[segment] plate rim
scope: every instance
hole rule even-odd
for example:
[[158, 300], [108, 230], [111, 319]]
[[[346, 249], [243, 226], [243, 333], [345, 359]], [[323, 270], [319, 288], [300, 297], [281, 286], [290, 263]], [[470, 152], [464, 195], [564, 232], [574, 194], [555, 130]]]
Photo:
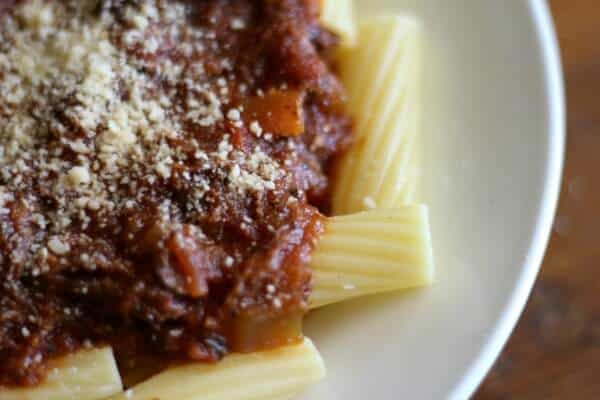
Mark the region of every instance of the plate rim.
[[549, 142], [547, 150], [548, 158], [543, 195], [536, 221], [534, 233], [528, 253], [523, 265], [521, 274], [492, 331], [476, 358], [470, 364], [466, 372], [450, 392], [449, 399], [457, 400], [470, 398], [488, 373], [507, 342], [523, 311], [538, 275], [549, 240], [558, 204], [562, 179], [565, 153], [566, 129], [566, 113], [564, 79], [559, 45], [551, 12], [547, 0], [528, 0], [526, 6], [533, 22], [544, 71], [544, 89], [547, 95], [546, 106], [548, 120]]

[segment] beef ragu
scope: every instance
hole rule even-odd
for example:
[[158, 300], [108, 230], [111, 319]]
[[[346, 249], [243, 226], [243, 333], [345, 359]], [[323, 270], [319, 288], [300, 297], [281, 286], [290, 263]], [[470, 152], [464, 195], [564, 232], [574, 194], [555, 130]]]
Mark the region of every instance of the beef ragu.
[[297, 341], [311, 289], [310, 254], [323, 228], [322, 217], [327, 208], [330, 164], [349, 145], [351, 121], [342, 110], [344, 95], [332, 70], [331, 56], [338, 40], [317, 23], [317, 2], [313, 0], [215, 0], [193, 1], [139, 0], [0, 0], [0, 385], [34, 385], [44, 378], [46, 360], [89, 346], [111, 344], [125, 367], [136, 360], [136, 354], [170, 360], [198, 360], [213, 362], [232, 351], [252, 351]]

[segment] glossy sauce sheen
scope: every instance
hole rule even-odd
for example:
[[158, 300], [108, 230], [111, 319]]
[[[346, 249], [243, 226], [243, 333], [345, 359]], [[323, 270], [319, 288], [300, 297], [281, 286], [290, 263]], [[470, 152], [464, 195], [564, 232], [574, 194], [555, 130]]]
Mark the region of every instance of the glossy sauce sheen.
[[[67, 93], [57, 104], [41, 105], [34, 101], [20, 107], [36, 123], [50, 126], [35, 136], [32, 156], [1, 162], [0, 188], [4, 196], [0, 221], [0, 385], [33, 385], [45, 377], [45, 361], [88, 345], [112, 344], [123, 370], [131, 369], [142, 355], [169, 361], [198, 360], [213, 362], [232, 351], [248, 352], [290, 343], [301, 338], [301, 318], [307, 310], [311, 288], [310, 255], [322, 230], [328, 199], [330, 165], [350, 143], [350, 120], [342, 109], [344, 94], [331, 68], [330, 56], [337, 43], [337, 38], [317, 24], [317, 2], [306, 0], [212, 0], [187, 2], [87, 0], [68, 4], [88, 4], [82, 22], [102, 14], [113, 19], [108, 38], [110, 44], [138, 66], [132, 70], [157, 92], [165, 91], [169, 105], [159, 120], [189, 115], [177, 120], [177, 134], [167, 135], [147, 142], [135, 160], [124, 150], [115, 157], [94, 164], [96, 155], [74, 145], [96, 149], [110, 125], [102, 122], [90, 127], [72, 116], [81, 111], [79, 96]], [[179, 51], [169, 32], [169, 21], [161, 19], [130, 20], [126, 8], [154, 4], [164, 14], [175, 3], [185, 12], [184, 23], [203, 33], [191, 39], [181, 35], [181, 43], [200, 43], [199, 50]], [[183, 73], [199, 62], [203, 67], [191, 84], [166, 80], [159, 71], [168, 59], [183, 67]], [[218, 93], [220, 110], [208, 115], [204, 106], [195, 115], [193, 84], [204, 84], [203, 95]], [[0, 1], [1, 27], [27, 2]], [[10, 125], [14, 111], [0, 100], [0, 131]], [[97, 180], [107, 187], [98, 200], [80, 195]], [[65, 161], [47, 173], [35, 163], [38, 157]], [[136, 23], [148, 37], [131, 41], [125, 33]], [[138, 162], [163, 151], [170, 152], [170, 160]], [[131, 105], [129, 89], [122, 89], [118, 101]], [[0, 57], [11, 52], [10, 40], [0, 45]], [[120, 165], [111, 176], [103, 174], [111, 162]], [[9, 80], [9, 71], [0, 69], [0, 82]], [[12, 165], [27, 165], [25, 169], [13, 171]], [[41, 156], [40, 148], [57, 156]], [[73, 185], [57, 190], [67, 179]], [[238, 169], [235, 156], [245, 160]], [[49, 113], [35, 111], [49, 106]], [[73, 204], [82, 205], [76, 213]]]

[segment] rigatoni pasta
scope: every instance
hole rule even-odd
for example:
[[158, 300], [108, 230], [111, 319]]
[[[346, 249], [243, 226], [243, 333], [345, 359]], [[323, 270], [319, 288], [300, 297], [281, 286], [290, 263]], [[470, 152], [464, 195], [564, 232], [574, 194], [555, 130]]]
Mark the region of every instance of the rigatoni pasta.
[[344, 214], [377, 207], [392, 208], [403, 204], [407, 196], [404, 192], [413, 184], [409, 181], [411, 165], [419, 119], [419, 53], [420, 25], [416, 20], [405, 17], [390, 16], [370, 19], [359, 24], [359, 41], [356, 47], [345, 49], [339, 59], [342, 80], [348, 91], [348, 106], [355, 118], [355, 144], [345, 156], [338, 167], [333, 196], [333, 210], [335, 214]]
[[355, 15], [353, 0], [320, 0], [321, 9], [321, 13], [320, 17], [323, 24], [341, 37], [342, 39], [343, 46], [354, 46], [356, 42], [356, 38], [357, 34], [356, 30]]
[[432, 283], [434, 271], [427, 206], [417, 205], [393, 209], [379, 209], [331, 218], [327, 221], [325, 233], [321, 239], [311, 261], [313, 272], [313, 291], [311, 295], [311, 307], [317, 307], [364, 295], [426, 285]]
[[111, 398], [111, 400], [152, 400], [156, 398], [162, 399], [193, 400], [240, 400], [285, 399], [296, 394], [311, 384], [323, 378], [325, 374], [323, 360], [310, 340], [306, 339], [301, 343], [267, 351], [244, 354], [234, 354], [226, 357], [216, 365], [210, 365], [205, 363], [191, 364], [167, 370], [117, 396]]
[[100, 400], [122, 391], [121, 378], [111, 349], [107, 347], [99, 349], [84, 350], [50, 362], [48, 366], [49, 372], [45, 382], [30, 388], [0, 388], [0, 400]]
[[403, 188], [397, 198], [398, 204], [415, 204], [420, 202], [421, 191], [421, 185], [420, 187], [422, 169], [421, 164], [421, 149], [419, 137], [416, 137], [413, 146], [413, 153], [411, 154], [405, 183], [403, 184]]

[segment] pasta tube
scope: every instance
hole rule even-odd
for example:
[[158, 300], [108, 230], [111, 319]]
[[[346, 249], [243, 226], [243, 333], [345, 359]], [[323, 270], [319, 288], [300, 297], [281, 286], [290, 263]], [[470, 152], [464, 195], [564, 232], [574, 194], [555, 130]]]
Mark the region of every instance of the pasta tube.
[[301, 343], [268, 351], [245, 354], [234, 354], [227, 356], [218, 364], [196, 363], [170, 369], [157, 375], [125, 392], [111, 398], [111, 400], [144, 400], [163, 399], [192, 400], [257, 400], [270, 399], [274, 400], [290, 398], [307, 386], [323, 378], [325, 374], [325, 368], [320, 354], [308, 338]]
[[318, 244], [311, 262], [313, 270], [313, 290], [310, 303], [313, 308], [359, 296], [429, 284], [433, 279], [434, 269], [428, 218], [428, 208], [422, 204], [395, 209], [380, 209], [344, 216], [332, 217], [327, 221], [326, 230]]
[[340, 36], [344, 45], [350, 46], [354, 44], [356, 40], [356, 25], [354, 17], [354, 11], [353, 0], [321, 0], [321, 21], [325, 26]]
[[394, 202], [397, 204], [417, 204], [420, 200], [420, 185], [419, 185], [421, 178], [421, 156], [418, 135], [415, 135], [415, 142], [413, 145], [413, 150], [410, 156], [407, 173], [406, 174], [406, 180], [403, 185], [403, 189], [398, 193], [398, 197]]
[[50, 362], [48, 366], [49, 372], [46, 381], [34, 387], [0, 388], [0, 400], [90, 400], [103, 399], [122, 390], [121, 380], [111, 348], [98, 349], [81, 351]]
[[340, 59], [341, 78], [349, 93], [348, 107], [355, 118], [356, 142], [340, 163], [333, 195], [333, 213], [338, 215], [361, 211], [370, 208], [393, 208], [405, 203], [408, 197], [404, 191], [410, 190], [411, 166], [419, 120], [419, 99], [418, 86], [420, 25], [413, 18], [390, 16], [370, 19], [359, 26], [359, 42], [356, 48], [345, 49]]

